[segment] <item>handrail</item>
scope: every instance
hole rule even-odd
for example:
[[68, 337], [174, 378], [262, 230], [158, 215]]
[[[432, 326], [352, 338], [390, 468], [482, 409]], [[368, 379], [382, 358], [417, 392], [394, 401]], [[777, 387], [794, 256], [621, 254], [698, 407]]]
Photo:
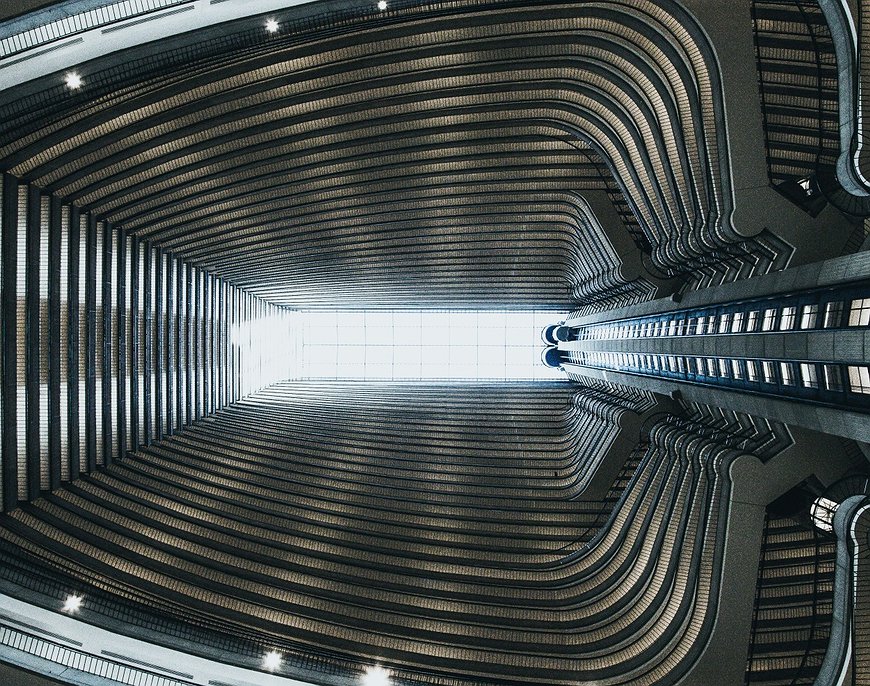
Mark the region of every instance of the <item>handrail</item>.
[[70, 0], [64, 3], [23, 15], [0, 23], [0, 32], [6, 34], [0, 41], [0, 60], [39, 47], [45, 46], [85, 31], [106, 26], [175, 6], [191, 3], [195, 0], [119, 0], [112, 2], [105, 0]]
[[827, 651], [814, 686], [844, 686], [849, 683], [857, 684], [854, 672], [849, 676], [854, 648], [854, 634], [853, 613], [857, 572], [854, 557], [867, 542], [857, 540], [854, 535], [854, 525], [858, 518], [870, 510], [870, 498], [861, 495], [848, 498], [840, 504], [835, 515], [833, 525], [837, 540], [837, 551], [834, 589], [832, 629]]

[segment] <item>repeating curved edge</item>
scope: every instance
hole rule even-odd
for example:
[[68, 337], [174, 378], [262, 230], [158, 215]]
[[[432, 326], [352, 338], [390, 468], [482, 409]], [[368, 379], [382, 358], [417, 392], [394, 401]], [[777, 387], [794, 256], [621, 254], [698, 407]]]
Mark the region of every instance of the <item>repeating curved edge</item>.
[[819, 6], [831, 31], [836, 57], [838, 74], [840, 150], [836, 165], [837, 179], [843, 188], [852, 195], [860, 197], [870, 196], [870, 181], [864, 177], [859, 166], [859, 159], [863, 142], [859, 129], [862, 121], [861, 102], [859, 95], [859, 65], [858, 58], [859, 50], [856, 26], [851, 12], [845, 0], [817, 0]]
[[[133, 683], [132, 681], [118, 681], [100, 676], [99, 672], [118, 664], [144, 683], [159, 682], [173, 684], [230, 684], [237, 686], [318, 686], [314, 683], [230, 665], [112, 632], [71, 617], [59, 614], [0, 593], [0, 635], [8, 632], [21, 633], [30, 638], [28, 651], [19, 650], [0, 642], [0, 661], [34, 672], [57, 678], [60, 672], [67, 683], [85, 686], [100, 684]], [[48, 644], [48, 648], [60, 648], [51, 654], [66, 650], [93, 658], [95, 665], [92, 670], [82, 671], [59, 660], [52, 660], [37, 653], [42, 644]], [[122, 660], [122, 656], [129, 656], [129, 663]], [[150, 669], [139, 665], [148, 665], [154, 668]]]
[[842, 686], [846, 684], [850, 668], [853, 649], [852, 638], [853, 627], [852, 612], [858, 574], [864, 570], [859, 570], [856, 560], [862, 546], [867, 544], [857, 538], [856, 523], [865, 514], [870, 515], [870, 501], [864, 496], [852, 496], [839, 505], [834, 520], [834, 528], [837, 538], [836, 565], [833, 598], [833, 613], [831, 633], [825, 656], [814, 686]]
[[[249, 0], [212, 3], [208, 0], [195, 0], [190, 4], [182, 5], [193, 10], [179, 13], [176, 6], [133, 14], [108, 24], [102, 24], [76, 34], [76, 39], [68, 40], [70, 36], [61, 37], [48, 44], [44, 43], [0, 60], [0, 91], [21, 85], [62, 70], [67, 69], [113, 52], [229, 21], [271, 12], [292, 12], [298, 5], [329, 4], [329, 0]], [[12, 30], [31, 30], [62, 17], [53, 16], [39, 10], [0, 24], [0, 34]], [[145, 16], [156, 21], [141, 22], [136, 19]], [[104, 33], [108, 25], [117, 30]], [[343, 0], [339, 0], [339, 4], [350, 4]], [[92, 8], [84, 7], [82, 12]]]

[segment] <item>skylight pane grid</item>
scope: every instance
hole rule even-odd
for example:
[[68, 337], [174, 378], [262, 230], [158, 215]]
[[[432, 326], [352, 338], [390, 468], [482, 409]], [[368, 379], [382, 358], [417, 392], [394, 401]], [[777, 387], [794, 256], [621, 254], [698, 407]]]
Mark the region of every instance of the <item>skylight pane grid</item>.
[[378, 311], [299, 312], [303, 343], [300, 377], [306, 379], [431, 380], [469, 381], [486, 380], [563, 380], [559, 372], [542, 364], [540, 331], [547, 325], [564, 318], [563, 313], [524, 311]]

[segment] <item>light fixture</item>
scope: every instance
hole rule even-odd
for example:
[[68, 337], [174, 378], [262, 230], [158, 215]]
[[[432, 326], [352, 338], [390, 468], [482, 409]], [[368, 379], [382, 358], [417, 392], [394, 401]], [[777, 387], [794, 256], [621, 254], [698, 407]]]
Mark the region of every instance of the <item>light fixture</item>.
[[377, 664], [373, 666], [367, 667], [361, 679], [361, 686], [391, 686], [390, 672], [384, 668]]
[[75, 613], [80, 609], [83, 599], [82, 597], [74, 594], [72, 594], [66, 597], [62, 610], [63, 611], [69, 613]]
[[83, 82], [80, 76], [77, 72], [68, 72], [65, 76], [65, 82], [68, 88], [75, 90], [82, 86]]
[[377, 4], [378, 9], [382, 11], [386, 10], [388, 5], [386, 0], [380, 0]]
[[269, 671], [275, 671], [280, 668], [282, 661], [282, 655], [275, 651], [270, 651], [263, 657], [263, 667]]
[[274, 19], [267, 19], [265, 26], [266, 30], [270, 33], [277, 33], [279, 26], [278, 22]]

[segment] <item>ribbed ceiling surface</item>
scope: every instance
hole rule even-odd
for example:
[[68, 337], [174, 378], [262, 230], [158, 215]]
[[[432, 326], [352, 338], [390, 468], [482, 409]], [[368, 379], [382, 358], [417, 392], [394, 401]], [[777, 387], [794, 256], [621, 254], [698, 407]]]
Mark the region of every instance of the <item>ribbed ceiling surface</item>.
[[24, 104], [11, 108], [0, 147], [0, 166], [278, 303], [299, 306], [414, 304], [566, 306], [572, 290], [592, 281], [600, 293], [619, 286], [618, 259], [604, 235], [627, 232], [624, 222], [585, 215], [576, 196], [592, 189], [608, 190], [625, 218], [630, 207], [660, 270], [684, 270], [727, 238], [723, 215], [728, 181], [715, 125], [718, 97], [696, 26], [677, 5], [664, 2], [554, 4], [518, 8], [505, 3], [462, 7], [444, 17], [420, 7], [354, 22], [325, 36], [292, 33], [269, 36], [257, 22], [258, 37], [251, 45], [137, 82], [137, 74], [114, 59], [82, 70], [86, 86], [77, 93], [63, 92], [35, 118]]
[[703, 598], [689, 603], [699, 586], [708, 589], [711, 561], [720, 533], [715, 502], [722, 487], [713, 467], [691, 469], [677, 451], [637, 452], [643, 463], [616, 507], [612, 530], [584, 548], [613, 507], [581, 494], [590, 456], [609, 450], [621, 429], [613, 396], [566, 385], [546, 387], [513, 385], [415, 386], [302, 382], [276, 385], [53, 495], [11, 514], [0, 534], [0, 547], [15, 546], [57, 571], [98, 583], [101, 595], [135, 599], [168, 619], [179, 617], [241, 636], [264, 636], [287, 651], [300, 644], [411, 668], [462, 673], [458, 679], [416, 676], [413, 683], [463, 684], [479, 677], [500, 683], [590, 683], [606, 675], [612, 683], [667, 683], [701, 629], [708, 607]]

